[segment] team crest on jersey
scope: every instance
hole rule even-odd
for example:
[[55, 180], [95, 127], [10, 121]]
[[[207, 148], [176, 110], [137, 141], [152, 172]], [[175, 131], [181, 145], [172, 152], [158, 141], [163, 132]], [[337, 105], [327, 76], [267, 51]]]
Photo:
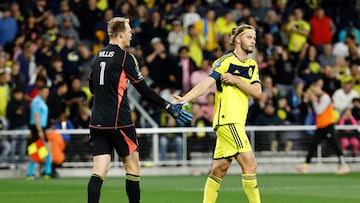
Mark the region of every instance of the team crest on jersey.
[[253, 74], [253, 69], [251, 68], [249, 68], [248, 70], [248, 74], [251, 78]]

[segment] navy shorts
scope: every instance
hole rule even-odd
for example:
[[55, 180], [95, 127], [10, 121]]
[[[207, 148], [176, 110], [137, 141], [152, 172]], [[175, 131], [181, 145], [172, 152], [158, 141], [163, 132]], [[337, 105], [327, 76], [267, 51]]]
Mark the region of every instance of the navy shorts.
[[138, 150], [138, 142], [136, 136], [136, 131], [134, 126], [131, 127], [122, 128], [116, 129], [100, 129], [90, 128], [90, 140], [93, 144], [92, 156], [107, 154], [112, 154], [114, 148], [120, 157], [124, 157]]

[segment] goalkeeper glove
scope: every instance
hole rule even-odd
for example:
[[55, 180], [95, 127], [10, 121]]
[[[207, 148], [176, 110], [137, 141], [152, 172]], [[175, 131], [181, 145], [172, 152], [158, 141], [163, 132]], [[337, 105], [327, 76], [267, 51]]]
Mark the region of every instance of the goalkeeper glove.
[[167, 112], [175, 118], [176, 122], [179, 126], [184, 126], [190, 124], [192, 120], [193, 114], [183, 109], [182, 108], [185, 103], [182, 103], [172, 104], [168, 102], [165, 105], [165, 110], [167, 110]]

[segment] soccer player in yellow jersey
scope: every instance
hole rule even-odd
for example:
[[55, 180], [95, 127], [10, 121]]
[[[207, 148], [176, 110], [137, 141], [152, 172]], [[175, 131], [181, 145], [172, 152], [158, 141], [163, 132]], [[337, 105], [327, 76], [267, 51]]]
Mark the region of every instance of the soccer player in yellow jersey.
[[216, 145], [213, 157], [213, 161], [211, 169], [205, 185], [204, 192], [203, 203], [215, 203], [221, 183], [234, 158], [238, 163], [242, 170], [242, 185], [248, 199], [249, 203], [260, 203], [260, 196], [256, 176], [256, 161], [249, 141], [245, 131], [245, 124], [248, 111], [248, 104], [249, 96], [255, 98], [259, 98], [262, 91], [259, 76], [257, 63], [253, 60], [247, 58], [248, 54], [252, 52], [255, 47], [256, 39], [256, 32], [253, 26], [244, 24], [233, 29], [230, 39], [230, 43], [234, 48], [233, 52], [227, 54], [214, 61], [212, 71], [209, 76], [197, 85], [182, 97], [176, 95], [177, 102], [191, 101], [195, 99], [206, 92], [212, 85], [216, 84], [215, 103], [215, 109], [213, 121], [213, 127], [217, 135]]

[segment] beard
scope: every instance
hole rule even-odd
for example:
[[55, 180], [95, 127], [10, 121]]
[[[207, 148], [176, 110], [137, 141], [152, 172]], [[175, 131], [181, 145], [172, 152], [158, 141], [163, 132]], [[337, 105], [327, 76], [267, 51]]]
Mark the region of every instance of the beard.
[[248, 46], [241, 45], [241, 49], [247, 54], [249, 54], [253, 52], [253, 49], [246, 47]]

